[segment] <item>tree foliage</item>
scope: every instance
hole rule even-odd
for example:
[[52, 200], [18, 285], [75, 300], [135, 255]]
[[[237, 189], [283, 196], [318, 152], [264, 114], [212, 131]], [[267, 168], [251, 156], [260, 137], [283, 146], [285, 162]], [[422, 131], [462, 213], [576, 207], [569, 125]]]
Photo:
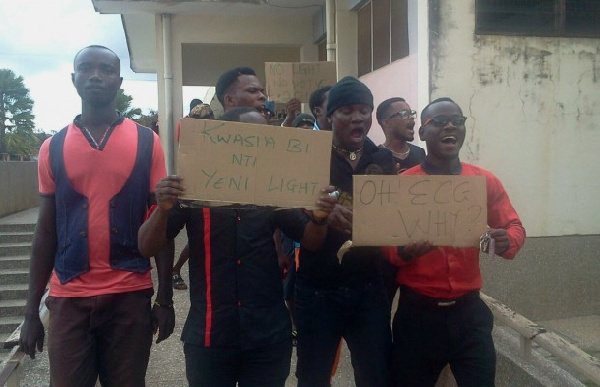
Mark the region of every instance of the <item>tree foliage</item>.
[[139, 119], [134, 120], [141, 125], [145, 126], [154, 130], [157, 127], [158, 123], [158, 112], [152, 109], [150, 109], [148, 113], [149, 114], [142, 114]]
[[140, 108], [132, 108], [131, 103], [134, 98], [129, 95], [125, 94], [123, 89], [119, 89], [119, 90], [116, 96], [115, 102], [115, 106], [117, 110], [121, 112], [123, 116], [134, 120], [138, 119], [142, 116], [142, 112]]
[[17, 153], [29, 155], [37, 152], [39, 145], [34, 149], [30, 147], [35, 136], [34, 131], [35, 126], [33, 121], [34, 115], [32, 114], [33, 102], [29, 95], [29, 90], [25, 87], [22, 76], [17, 77], [13, 71], [8, 69], [0, 69], [0, 153], [7, 153], [17, 149]]

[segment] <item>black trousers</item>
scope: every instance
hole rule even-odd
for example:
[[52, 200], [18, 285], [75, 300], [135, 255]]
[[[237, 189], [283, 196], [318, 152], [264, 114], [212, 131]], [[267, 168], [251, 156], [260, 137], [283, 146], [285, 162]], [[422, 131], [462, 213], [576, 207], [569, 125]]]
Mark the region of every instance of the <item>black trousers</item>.
[[472, 386], [482, 387], [494, 386], [496, 358], [492, 336], [493, 314], [475, 292], [452, 305], [439, 306], [431, 300], [401, 288], [401, 294], [397, 311], [393, 321], [393, 338], [392, 361], [393, 385], [405, 387], [416, 386], [421, 387], [434, 386], [443, 367], [449, 363], [459, 387]]
[[51, 385], [55, 387], [85, 386], [94, 387], [98, 378], [103, 386], [145, 387], [145, 376], [149, 360], [152, 341], [152, 331], [151, 298], [153, 294], [153, 289], [88, 297], [48, 297], [45, 302], [50, 312], [48, 345]]
[[286, 379], [289, 375], [292, 350], [292, 344], [291, 340], [274, 344], [267, 347], [248, 350], [244, 350], [233, 348], [209, 348], [184, 342], [184, 349], [186, 364], [186, 375], [190, 387], [268, 387], [284, 387]]

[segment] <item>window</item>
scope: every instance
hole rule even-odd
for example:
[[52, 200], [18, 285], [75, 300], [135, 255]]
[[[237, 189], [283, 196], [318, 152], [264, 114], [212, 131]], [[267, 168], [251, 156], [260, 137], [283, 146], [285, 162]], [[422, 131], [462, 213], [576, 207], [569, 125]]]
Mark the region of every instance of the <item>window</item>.
[[395, 60], [409, 56], [408, 31], [407, 0], [371, 0], [358, 11], [358, 75], [361, 76], [384, 66]]
[[545, 36], [586, 37], [600, 37], [600, 1], [596, 0], [476, 0], [476, 34], [499, 34]]

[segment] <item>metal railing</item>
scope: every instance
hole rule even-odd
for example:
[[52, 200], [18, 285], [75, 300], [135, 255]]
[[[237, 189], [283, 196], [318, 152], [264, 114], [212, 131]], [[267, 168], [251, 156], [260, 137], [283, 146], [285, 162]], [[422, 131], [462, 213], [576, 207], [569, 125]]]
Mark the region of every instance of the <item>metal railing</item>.
[[590, 355], [553, 332], [549, 332], [544, 328], [529, 320], [523, 316], [515, 312], [500, 302], [493, 298], [481, 293], [481, 299], [489, 306], [493, 313], [496, 320], [517, 332], [520, 336], [520, 345], [521, 355], [525, 360], [530, 360], [532, 355], [532, 343], [534, 342], [542, 348], [563, 361], [575, 370], [593, 382], [600, 385], [600, 360]]
[[[23, 322], [19, 326], [11, 335], [5, 343], [14, 345], [3, 365], [2, 369], [0, 371], [0, 386], [11, 387], [19, 387], [21, 379], [22, 362], [26, 355], [20, 348], [18, 344], [21, 329]], [[45, 301], [48, 294], [48, 290], [41, 299], [39, 311], [40, 318], [46, 329], [49, 317], [48, 310], [45, 305]]]

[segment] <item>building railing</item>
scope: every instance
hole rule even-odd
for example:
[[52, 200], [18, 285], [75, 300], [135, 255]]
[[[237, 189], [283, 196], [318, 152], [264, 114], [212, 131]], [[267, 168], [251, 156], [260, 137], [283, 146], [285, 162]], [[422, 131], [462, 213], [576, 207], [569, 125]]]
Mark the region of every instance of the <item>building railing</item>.
[[[14, 345], [3, 365], [2, 369], [0, 371], [0, 386], [11, 387], [19, 387], [21, 380], [22, 362], [26, 355], [20, 348], [18, 344], [21, 329], [23, 322], [11, 335], [5, 343]], [[39, 310], [40, 318], [46, 329], [49, 317], [49, 312], [45, 305], [45, 301], [48, 294], [47, 290], [41, 301]]]
[[481, 298], [491, 309], [496, 320], [517, 332], [520, 336], [520, 346], [521, 356], [527, 360], [531, 359], [532, 353], [532, 343], [534, 342], [542, 348], [563, 361], [575, 370], [585, 377], [596, 384], [600, 385], [600, 360], [590, 355], [553, 332], [549, 332], [544, 328], [529, 320], [523, 316], [515, 312], [497, 300], [482, 293]]

